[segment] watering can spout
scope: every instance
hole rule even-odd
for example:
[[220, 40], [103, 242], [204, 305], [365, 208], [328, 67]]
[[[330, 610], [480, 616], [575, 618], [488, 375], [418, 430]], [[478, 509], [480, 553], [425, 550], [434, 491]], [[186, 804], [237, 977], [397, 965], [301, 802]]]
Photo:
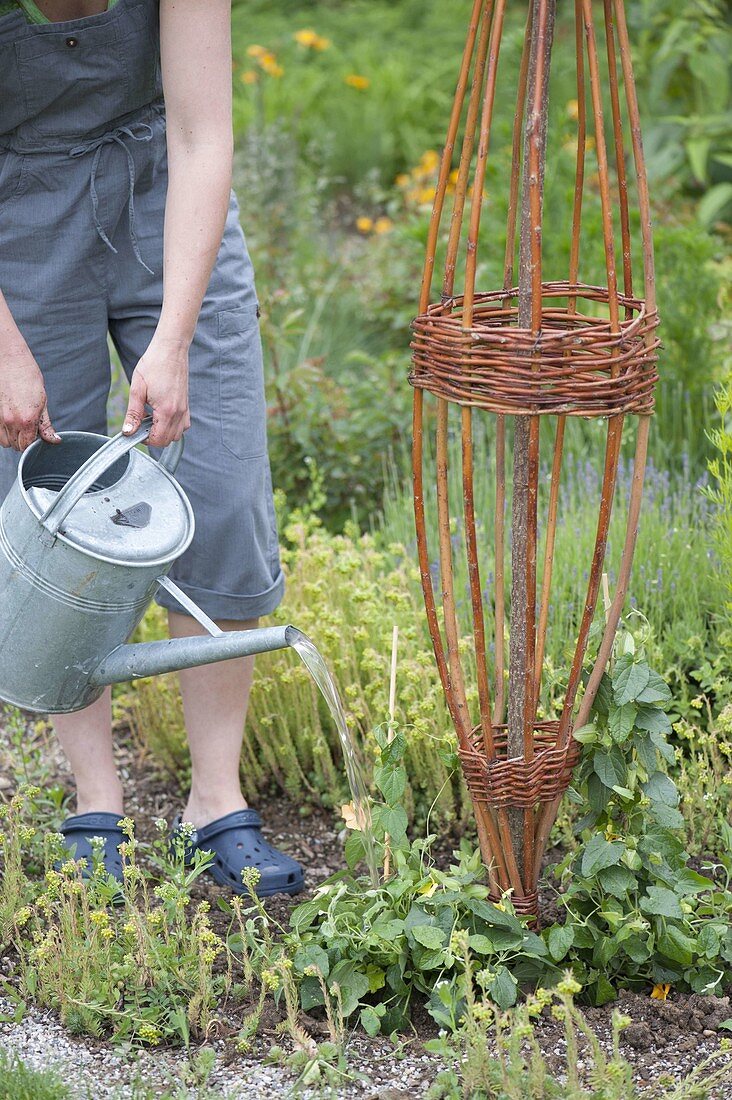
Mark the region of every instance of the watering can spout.
[[135, 644], [120, 645], [109, 653], [91, 675], [91, 683], [98, 687], [246, 656], [288, 648], [302, 635], [293, 627], [288, 625], [236, 631], [221, 632], [214, 636], [198, 636]]

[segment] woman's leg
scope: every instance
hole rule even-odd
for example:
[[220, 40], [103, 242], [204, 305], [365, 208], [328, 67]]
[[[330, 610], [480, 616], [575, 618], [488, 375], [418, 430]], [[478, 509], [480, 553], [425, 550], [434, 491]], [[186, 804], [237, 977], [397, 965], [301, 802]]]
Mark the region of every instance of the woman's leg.
[[[198, 828], [231, 812], [245, 808], [247, 804], [241, 792], [239, 773], [239, 763], [246, 715], [253, 674], [254, 657], [247, 657], [181, 671], [179, 677], [192, 764], [191, 790], [182, 818]], [[171, 638], [206, 635], [205, 629], [190, 616], [169, 611], [169, 630]], [[217, 625], [223, 630], [238, 630], [257, 627], [257, 619], [246, 622], [219, 621]]]
[[107, 812], [123, 815], [123, 791], [114, 760], [111, 721], [111, 689], [106, 689], [102, 697], [90, 706], [73, 714], [53, 716], [53, 725], [73, 772], [76, 785], [77, 815], [92, 812]]

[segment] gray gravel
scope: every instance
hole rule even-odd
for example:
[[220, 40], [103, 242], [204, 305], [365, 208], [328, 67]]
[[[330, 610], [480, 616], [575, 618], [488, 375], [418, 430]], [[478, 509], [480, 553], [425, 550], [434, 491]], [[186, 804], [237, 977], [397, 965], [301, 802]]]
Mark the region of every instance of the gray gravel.
[[[27, 1066], [37, 1069], [53, 1069], [69, 1087], [73, 1100], [138, 1100], [142, 1097], [173, 1097], [177, 1100], [255, 1098], [259, 1100], [282, 1100], [292, 1094], [294, 1075], [281, 1066], [262, 1064], [261, 1055], [240, 1056], [224, 1065], [222, 1057], [224, 1043], [211, 1043], [219, 1057], [204, 1089], [187, 1084], [188, 1064], [184, 1056], [162, 1050], [132, 1052], [86, 1038], [70, 1036], [53, 1013], [28, 1006], [20, 1022], [6, 1022], [13, 1013], [13, 1005], [0, 997], [0, 1013], [6, 1020], [0, 1023], [0, 1050], [17, 1054]], [[354, 1081], [337, 1090], [338, 1096], [346, 1100], [403, 1100], [424, 1096], [436, 1070], [433, 1059], [421, 1053], [407, 1054], [397, 1062], [390, 1043], [383, 1041], [382, 1073], [374, 1073], [369, 1081]], [[359, 1047], [365, 1042], [355, 1037], [349, 1049], [352, 1064], [359, 1065]], [[309, 1089], [298, 1094], [307, 1100], [323, 1094]], [[369, 1063], [374, 1063], [374, 1043], [369, 1041]]]

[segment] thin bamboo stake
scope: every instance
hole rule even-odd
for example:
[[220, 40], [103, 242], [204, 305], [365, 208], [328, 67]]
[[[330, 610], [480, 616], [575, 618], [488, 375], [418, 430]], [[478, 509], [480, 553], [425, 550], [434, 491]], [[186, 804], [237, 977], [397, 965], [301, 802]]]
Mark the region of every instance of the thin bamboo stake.
[[[398, 624], [393, 624], [388, 711], [389, 717], [389, 731], [387, 737], [387, 743], [391, 745], [394, 735], [396, 692], [396, 680], [398, 645]], [[390, 869], [391, 851], [389, 834], [385, 832], [384, 845], [384, 868], [383, 877], [385, 881], [390, 877]]]

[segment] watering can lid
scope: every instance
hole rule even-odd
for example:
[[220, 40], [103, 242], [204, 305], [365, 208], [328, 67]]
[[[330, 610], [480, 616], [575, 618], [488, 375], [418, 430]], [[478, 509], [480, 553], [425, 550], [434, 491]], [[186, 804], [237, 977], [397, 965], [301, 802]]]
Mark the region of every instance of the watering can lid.
[[[166, 468], [167, 464], [155, 461], [149, 454], [125, 447], [121, 456], [110, 455], [111, 461], [86, 491], [82, 493], [59, 522], [59, 517], [67, 508], [59, 508], [64, 492], [63, 483], [70, 487], [72, 480], [61, 475], [58, 488], [53, 487], [53, 475], [45, 463], [35, 475], [33, 462], [29, 463], [23, 475], [26, 496], [46, 527], [65, 541], [97, 558], [125, 565], [142, 566], [172, 561], [186, 549], [193, 537], [194, 523], [192, 509], [188, 498]], [[85, 444], [85, 454], [89, 453], [89, 434], [64, 431], [61, 444], [43, 445], [45, 455], [63, 468], [64, 450]], [[92, 437], [108, 444], [105, 437]]]

